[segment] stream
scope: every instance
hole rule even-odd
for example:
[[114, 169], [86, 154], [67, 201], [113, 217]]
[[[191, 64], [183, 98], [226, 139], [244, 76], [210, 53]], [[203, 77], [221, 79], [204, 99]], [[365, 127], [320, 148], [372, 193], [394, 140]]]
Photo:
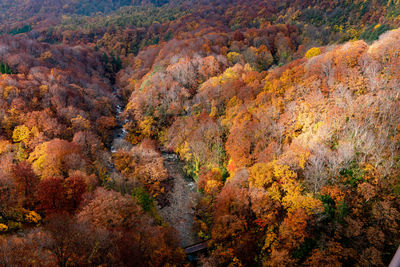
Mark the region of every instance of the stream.
[[128, 142], [125, 141], [125, 137], [127, 133], [127, 132], [123, 127], [123, 125], [127, 123], [129, 121], [126, 119], [122, 121], [121, 115], [124, 109], [124, 106], [120, 104], [116, 106], [116, 112], [117, 126], [114, 130], [113, 139], [110, 150], [112, 154], [113, 153], [117, 152], [117, 150], [123, 148], [121, 147]]
[[197, 203], [198, 196], [197, 189], [197, 185], [194, 180], [185, 177], [183, 170], [184, 163], [180, 160], [176, 154], [164, 152], [162, 155], [164, 159], [164, 165], [167, 170], [173, 184], [168, 196], [169, 204], [161, 209], [159, 211], [164, 220], [170, 223], [170, 225], [176, 229], [180, 237], [180, 245], [184, 248], [199, 242], [199, 240], [193, 228], [194, 223], [195, 207]]
[[[158, 210], [163, 219], [176, 229], [179, 235], [180, 245], [184, 248], [200, 241], [197, 235], [193, 228], [195, 208], [198, 198], [197, 185], [194, 180], [186, 177], [183, 172], [184, 164], [175, 153], [164, 151], [161, 153], [164, 160], [164, 167], [168, 170], [169, 180], [168, 178], [170, 189], [166, 193], [166, 197], [168, 200], [168, 204], [162, 207], [158, 206]], [[122, 126], [128, 122], [128, 119], [123, 119], [121, 115], [124, 109], [124, 105], [120, 104], [116, 106], [116, 112], [117, 126], [114, 131], [113, 138], [110, 150], [112, 154], [117, 152], [120, 149], [128, 150], [131, 146], [125, 139], [127, 132]], [[111, 165], [112, 172], [116, 172], [114, 164]], [[119, 98], [121, 104], [123, 100]]]

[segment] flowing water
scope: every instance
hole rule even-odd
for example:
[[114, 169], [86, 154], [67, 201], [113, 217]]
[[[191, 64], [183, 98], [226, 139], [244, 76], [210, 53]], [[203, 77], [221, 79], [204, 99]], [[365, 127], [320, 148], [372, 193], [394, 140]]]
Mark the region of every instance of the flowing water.
[[[164, 166], [167, 170], [169, 175], [169, 185], [171, 189], [167, 191], [168, 204], [162, 207], [159, 207], [159, 212], [165, 221], [177, 230], [180, 238], [180, 244], [183, 248], [197, 243], [199, 240], [193, 228], [194, 222], [194, 209], [198, 199], [197, 185], [193, 179], [190, 179], [184, 176], [183, 171], [184, 164], [175, 153], [163, 152], [162, 155], [164, 159]], [[116, 116], [118, 124], [114, 132], [113, 140], [111, 146], [111, 153], [115, 153], [120, 149], [128, 150], [131, 146], [125, 139], [127, 132], [123, 127], [128, 121], [121, 116], [125, 106], [120, 105], [116, 105]], [[114, 164], [112, 166], [113, 172], [116, 172]]]
[[162, 153], [164, 160], [164, 165], [168, 171], [169, 175], [172, 179], [173, 187], [169, 194], [168, 198], [170, 204], [160, 210], [160, 213], [165, 220], [178, 231], [182, 247], [186, 247], [199, 242], [199, 240], [193, 228], [195, 208], [198, 198], [197, 187], [196, 183], [191, 179], [184, 176], [182, 168], [184, 164], [179, 159], [176, 154], [170, 153]]

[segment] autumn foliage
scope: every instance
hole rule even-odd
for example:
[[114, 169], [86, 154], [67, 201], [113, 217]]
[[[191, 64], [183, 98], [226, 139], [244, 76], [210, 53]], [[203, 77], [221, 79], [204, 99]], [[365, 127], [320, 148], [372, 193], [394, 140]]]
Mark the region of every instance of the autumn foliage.
[[[387, 266], [400, 243], [400, 183], [399, 179], [400, 109], [399, 91], [400, 71], [400, 30], [393, 30], [400, 25], [398, 1], [296, 1], [288, 0], [112, 1], [71, 1], [16, 0], [0, 2], [0, 266], [188, 266], [194, 265], [219, 266]], [[207, 241], [207, 248], [193, 257], [185, 257], [182, 238], [194, 232], [198, 241]], [[188, 211], [190, 218], [183, 216], [169, 223], [162, 209], [173, 205]], [[174, 203], [176, 195], [190, 199], [176, 180], [175, 174], [180, 174], [195, 203]], [[182, 222], [192, 224], [183, 230], [177, 226]]]

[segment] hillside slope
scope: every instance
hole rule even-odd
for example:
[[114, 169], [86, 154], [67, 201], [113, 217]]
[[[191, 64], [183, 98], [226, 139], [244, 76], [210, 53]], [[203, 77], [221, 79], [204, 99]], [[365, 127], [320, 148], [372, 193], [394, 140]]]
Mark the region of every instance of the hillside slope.
[[[169, 1], [132, 1], [18, 0], [13, 2], [0, 0], [0, 187], [0, 266], [191, 266], [387, 266], [400, 243], [400, 149], [400, 53], [399, 6], [397, 1], [376, 0], [358, 1], [235, 0]], [[199, 242], [209, 247], [191, 263], [182, 247]]]
[[[186, 171], [197, 180], [204, 196], [198, 208], [199, 228], [202, 237], [212, 239], [210, 265], [239, 262], [245, 265], [264, 264], [279, 265], [304, 264], [315, 266], [327, 263], [350, 265], [372, 263], [376, 265], [388, 264], [399, 243], [398, 224], [400, 219], [398, 191], [399, 101], [398, 82], [400, 61], [398, 46], [400, 31], [396, 30], [386, 34], [371, 46], [362, 41], [350, 42], [342, 45], [310, 49], [305, 57], [278, 68], [259, 74], [248, 64], [232, 62], [218, 50], [201, 50], [209, 40], [211, 34], [181, 42], [173, 40], [165, 45], [146, 49], [134, 59], [135, 67], [121, 71], [118, 82], [128, 91], [133, 91], [125, 112], [130, 122], [126, 124], [129, 140], [134, 144], [144, 138], [156, 138], [165, 146], [176, 152], [187, 162]], [[181, 53], [173, 53], [172, 47]]]

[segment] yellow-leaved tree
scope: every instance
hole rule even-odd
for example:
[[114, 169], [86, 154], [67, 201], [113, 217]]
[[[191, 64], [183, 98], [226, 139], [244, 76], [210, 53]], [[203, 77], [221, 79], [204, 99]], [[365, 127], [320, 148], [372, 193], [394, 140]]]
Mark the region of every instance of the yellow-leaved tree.
[[321, 54], [321, 49], [317, 47], [314, 47], [310, 49], [306, 52], [305, 56], [307, 59], [317, 56]]

